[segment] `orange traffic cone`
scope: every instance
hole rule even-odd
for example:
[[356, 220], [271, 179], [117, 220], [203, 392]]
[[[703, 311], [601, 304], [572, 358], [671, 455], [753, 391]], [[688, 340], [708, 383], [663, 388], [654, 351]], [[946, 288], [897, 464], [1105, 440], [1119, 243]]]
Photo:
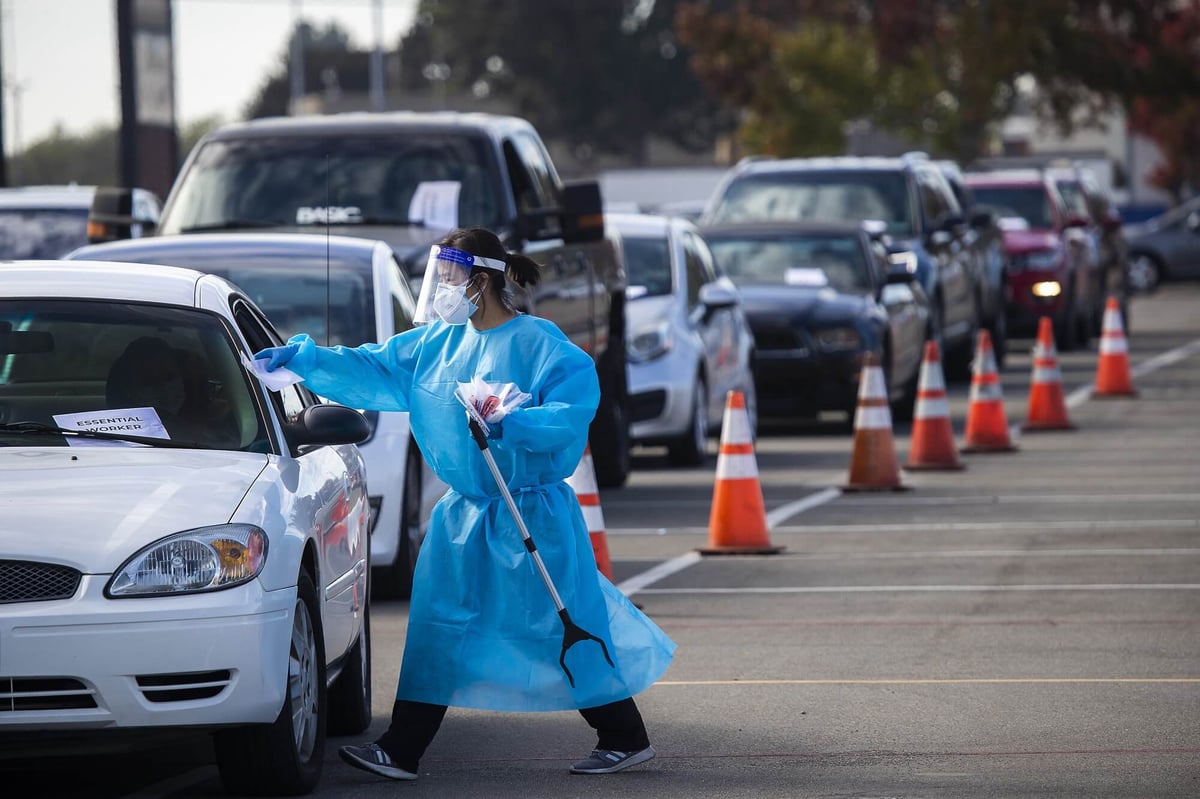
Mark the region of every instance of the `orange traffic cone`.
[[1063, 392], [1051, 318], [1044, 316], [1040, 319], [1037, 339], [1033, 353], [1032, 374], [1026, 421], [1022, 428], [1027, 431], [1048, 430], [1074, 430], [1075, 426], [1069, 421]]
[[1138, 395], [1133, 385], [1128, 360], [1128, 347], [1123, 331], [1118, 300], [1114, 297], [1109, 297], [1106, 304], [1100, 342], [1097, 374], [1092, 394], [1093, 397], [1131, 397]]
[[864, 359], [854, 424], [854, 444], [847, 485], [842, 487], [844, 491], [889, 490], [905, 490], [900, 481], [899, 470], [893, 442], [891, 418], [884, 375], [877, 356], [869, 352]]
[[710, 515], [708, 546], [697, 550], [705, 554], [776, 554], [785, 548], [770, 544], [764, 502], [754, 453], [752, 431], [742, 391], [730, 391], [727, 397], [717, 464], [714, 497]]
[[904, 468], [910, 470], [960, 470], [966, 467], [959, 460], [950, 419], [944, 377], [941, 366], [939, 349], [936, 342], [928, 341], [925, 345], [924, 356], [920, 371], [909, 458]]
[[1003, 404], [1002, 393], [989, 331], [981, 330], [978, 334], [969, 399], [968, 413], [962, 453], [1005, 452], [1015, 451], [1016, 447], [1010, 442], [1009, 431]]
[[566, 481], [575, 492], [585, 519], [598, 568], [604, 576], [613, 581], [611, 562], [607, 544], [605, 526], [599, 498], [592, 457], [588, 446], [574, 472]]

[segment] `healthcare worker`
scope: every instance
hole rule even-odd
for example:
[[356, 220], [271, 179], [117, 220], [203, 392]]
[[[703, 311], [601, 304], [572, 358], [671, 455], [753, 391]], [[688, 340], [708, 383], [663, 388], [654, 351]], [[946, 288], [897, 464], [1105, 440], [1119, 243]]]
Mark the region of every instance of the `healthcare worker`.
[[[410, 412], [413, 434], [431, 469], [451, 487], [435, 507], [415, 568], [406, 641], [390, 727], [376, 742], [341, 747], [339, 755], [352, 766], [400, 781], [417, 779], [419, 760], [440, 726], [448, 705], [513, 712], [577, 709], [599, 735], [595, 749], [570, 772], [606, 775], [649, 760], [656, 755], [633, 697], [661, 676], [672, 660], [675, 644], [598, 571], [586, 525], [573, 490], [565, 482], [579, 464], [599, 398], [598, 377], [591, 357], [571, 343], [551, 321], [517, 312], [506, 289], [506, 278], [526, 287], [539, 281], [539, 265], [525, 256], [508, 253], [492, 231], [473, 227], [454, 231], [431, 251], [414, 318], [420, 325], [378, 345], [320, 347], [304, 334], [257, 354], [271, 371], [282, 366], [299, 374], [314, 393], [355, 408]], [[529, 401], [490, 426], [488, 445], [572, 621], [605, 642], [614, 664], [610, 665], [597, 642], [573, 643], [565, 657], [574, 685], [560, 666], [564, 627], [482, 453], [470, 435], [464, 407], [454, 395], [459, 384], [481, 381], [529, 394]]]

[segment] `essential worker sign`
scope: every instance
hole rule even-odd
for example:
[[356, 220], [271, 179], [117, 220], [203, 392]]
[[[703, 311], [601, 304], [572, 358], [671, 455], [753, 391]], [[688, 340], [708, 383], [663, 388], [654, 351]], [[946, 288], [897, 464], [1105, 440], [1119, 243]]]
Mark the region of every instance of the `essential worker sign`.
[[[170, 437], [155, 409], [151, 407], [132, 408], [54, 415], [55, 424], [66, 430], [76, 430], [165, 439]], [[68, 446], [78, 447], [139, 446], [133, 442], [67, 436]]]

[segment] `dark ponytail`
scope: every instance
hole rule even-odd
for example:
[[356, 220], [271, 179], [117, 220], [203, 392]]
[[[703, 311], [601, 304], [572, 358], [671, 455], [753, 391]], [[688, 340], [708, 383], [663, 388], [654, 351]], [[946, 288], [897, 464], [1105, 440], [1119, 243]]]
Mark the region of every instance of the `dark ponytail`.
[[539, 265], [529, 257], [515, 253], [509, 253], [495, 233], [483, 227], [473, 227], [453, 230], [438, 245], [457, 248], [471, 254], [504, 261], [506, 268], [504, 273], [484, 267], [472, 267], [471, 276], [482, 273], [489, 275], [489, 293], [494, 295], [508, 308], [515, 309], [506, 289], [505, 276], [522, 287], [538, 284], [541, 276]]

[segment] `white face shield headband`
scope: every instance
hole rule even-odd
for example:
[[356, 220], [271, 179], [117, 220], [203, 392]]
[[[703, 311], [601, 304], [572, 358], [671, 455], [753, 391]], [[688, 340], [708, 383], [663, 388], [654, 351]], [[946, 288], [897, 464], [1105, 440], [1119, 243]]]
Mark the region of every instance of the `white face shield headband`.
[[465, 324], [477, 308], [478, 291], [471, 297], [468, 290], [471, 268], [482, 267], [503, 273], [506, 268], [504, 261], [471, 254], [459, 249], [435, 245], [431, 248], [423, 281], [419, 292], [414, 319], [414, 324], [424, 324], [439, 320], [452, 324]]

